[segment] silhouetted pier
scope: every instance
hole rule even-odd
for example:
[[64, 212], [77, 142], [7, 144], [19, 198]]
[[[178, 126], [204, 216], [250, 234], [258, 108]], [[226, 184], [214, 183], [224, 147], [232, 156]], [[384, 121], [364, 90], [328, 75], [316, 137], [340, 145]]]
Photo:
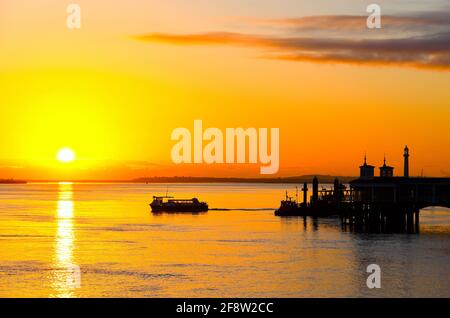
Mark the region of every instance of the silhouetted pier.
[[334, 183], [334, 188], [330, 190], [319, 190], [319, 181], [315, 177], [313, 181], [313, 191], [309, 204], [307, 200], [307, 183], [303, 187], [303, 202], [299, 203], [286, 196], [286, 200], [282, 201], [280, 208], [274, 213], [279, 216], [311, 216], [316, 217], [336, 215], [340, 216], [343, 228], [352, 231], [377, 232], [396, 232], [419, 233], [420, 210], [426, 207], [437, 206], [450, 208], [450, 178], [437, 178], [409, 177], [409, 149], [405, 146], [404, 157], [404, 176], [396, 178], [393, 174], [394, 168], [386, 165], [386, 159], [380, 168], [380, 176], [374, 177], [374, 166], [368, 165], [365, 157], [364, 163], [360, 168], [360, 177], [350, 182], [347, 189], [337, 178]]
[[350, 182], [352, 197], [352, 204], [346, 205], [341, 209], [340, 213], [344, 227], [348, 226], [353, 229], [358, 230], [389, 232], [408, 232], [413, 233], [419, 231], [419, 215], [421, 209], [432, 206], [438, 206], [450, 208], [450, 178], [425, 178], [419, 177], [415, 178], [403, 177], [375, 177], [371, 178], [360, 178]]

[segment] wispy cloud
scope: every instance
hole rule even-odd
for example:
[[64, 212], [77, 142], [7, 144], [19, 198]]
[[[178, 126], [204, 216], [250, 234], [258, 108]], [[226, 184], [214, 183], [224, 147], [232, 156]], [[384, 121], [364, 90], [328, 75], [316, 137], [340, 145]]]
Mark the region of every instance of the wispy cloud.
[[[300, 30], [306, 30], [308, 31], [317, 29], [320, 30], [345, 30], [366, 29], [365, 22], [367, 16], [355, 15], [322, 15], [318, 16], [309, 16], [293, 18], [259, 19], [261, 18], [243, 18], [240, 20], [253, 24], [257, 24], [271, 26], [278, 26], [291, 27]], [[427, 12], [423, 13], [406, 16], [382, 15], [383, 27], [387, 28], [398, 27], [405, 27], [410, 28], [414, 26], [428, 27], [435, 26], [450, 26], [450, 12]]]
[[[384, 28], [390, 27], [389, 33], [382, 30], [370, 30], [365, 28], [366, 17], [360, 16], [318, 16], [282, 19], [252, 20], [252, 23], [263, 23], [276, 26], [293, 28], [294, 32], [290, 31], [273, 34], [248, 34], [236, 32], [221, 32], [186, 34], [173, 34], [155, 33], [138, 36], [139, 40], [150, 42], [184, 45], [225, 45], [257, 48], [261, 51], [260, 56], [271, 59], [306, 62], [401, 66], [450, 71], [450, 12], [430, 12], [408, 17], [402, 16], [387, 16], [382, 18]], [[312, 36], [306, 32], [314, 29], [326, 33]], [[341, 30], [341, 33], [331, 32], [325, 32], [331, 30]], [[364, 32], [354, 32], [359, 28], [363, 28]], [[409, 29], [409, 34], [401, 31], [405, 29]]]

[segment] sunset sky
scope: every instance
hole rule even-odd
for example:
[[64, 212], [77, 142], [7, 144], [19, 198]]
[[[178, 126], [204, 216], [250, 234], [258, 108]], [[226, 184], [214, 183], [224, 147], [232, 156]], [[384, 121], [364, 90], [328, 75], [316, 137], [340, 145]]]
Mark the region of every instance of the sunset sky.
[[[173, 165], [169, 153], [175, 142], [170, 140], [171, 131], [179, 126], [193, 129], [193, 121], [201, 118], [205, 127], [255, 127], [280, 128], [280, 176], [310, 174], [357, 175], [365, 152], [370, 164], [381, 165], [385, 154], [397, 174], [402, 174], [402, 150], [407, 143], [410, 149], [411, 175], [444, 176], [450, 175], [450, 1], [398, 1], [212, 0], [120, 1], [0, 0], [0, 178], [49, 179], [125, 179], [150, 176], [259, 176], [259, 166]], [[382, 29], [366, 28], [366, 6], [374, 1], [382, 8]], [[73, 1], [81, 6], [81, 30], [71, 30], [66, 27], [66, 7]], [[66, 146], [76, 153], [76, 161], [64, 163], [57, 160], [57, 152]]]

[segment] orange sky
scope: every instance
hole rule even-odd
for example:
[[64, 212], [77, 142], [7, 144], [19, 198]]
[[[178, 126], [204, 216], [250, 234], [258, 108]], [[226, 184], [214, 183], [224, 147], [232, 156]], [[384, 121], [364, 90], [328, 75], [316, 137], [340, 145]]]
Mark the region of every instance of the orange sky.
[[[450, 73], [446, 63], [450, 50], [435, 43], [428, 44], [430, 57], [441, 59], [424, 64], [422, 51], [403, 51], [390, 42], [372, 52], [365, 46], [351, 42], [354, 36], [365, 40], [390, 39], [405, 35], [404, 23], [410, 23], [404, 47], [417, 44], [406, 42], [415, 37], [437, 33], [441, 22], [433, 15], [429, 26], [417, 12], [439, 11], [442, 1], [435, 1], [425, 9], [418, 1], [409, 12], [385, 1], [380, 1], [385, 13], [393, 16], [413, 14], [419, 22], [395, 18], [384, 28], [372, 31], [335, 18], [344, 15], [361, 16], [364, 25], [365, 1], [343, 1], [338, 7], [333, 0], [309, 6], [307, 1], [258, 1], [259, 7], [252, 1], [218, 1], [213, 5], [206, 1], [187, 4], [177, 0], [163, 1], [135, 1], [118, 4], [107, 1], [78, 1], [82, 10], [82, 26], [80, 30], [68, 30], [66, 24], [65, 1], [24, 1], [0, 0], [0, 178], [55, 179], [125, 179], [154, 175], [233, 176], [259, 176], [259, 165], [251, 166], [175, 166], [170, 159], [170, 151], [174, 143], [170, 138], [171, 131], [179, 126], [193, 129], [193, 119], [202, 119], [205, 127], [273, 127], [280, 128], [280, 175], [323, 174], [356, 175], [365, 151], [371, 164], [380, 165], [385, 153], [389, 164], [402, 171], [402, 150], [407, 143], [411, 151], [411, 175], [419, 175], [450, 176], [450, 146]], [[75, 151], [78, 160], [69, 164], [57, 163], [55, 153], [65, 146]], [[318, 21], [290, 20], [285, 18], [316, 17], [324, 15], [334, 17]], [[345, 45], [356, 45], [338, 55], [332, 54]], [[183, 44], [173, 40], [175, 36], [183, 36]], [[222, 34], [230, 34], [235, 34], [224, 42]], [[202, 39], [201, 43], [192, 43], [192, 37]], [[329, 38], [339, 38], [339, 46]], [[155, 32], [165, 37], [155, 39]]]

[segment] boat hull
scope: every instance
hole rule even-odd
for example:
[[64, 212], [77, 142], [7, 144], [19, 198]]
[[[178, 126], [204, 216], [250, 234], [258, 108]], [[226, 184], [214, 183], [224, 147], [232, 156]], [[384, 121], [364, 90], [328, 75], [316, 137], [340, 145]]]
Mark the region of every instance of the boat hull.
[[325, 217], [337, 215], [339, 210], [337, 205], [333, 203], [329, 203], [323, 202], [325, 203], [317, 203], [313, 205], [303, 206], [282, 206], [273, 213], [277, 216], [310, 216]]
[[167, 212], [174, 213], [191, 213], [206, 212], [208, 211], [208, 207], [207, 205], [201, 206], [163, 206], [157, 205], [159, 206], [154, 206], [150, 205], [152, 212], [155, 213]]

